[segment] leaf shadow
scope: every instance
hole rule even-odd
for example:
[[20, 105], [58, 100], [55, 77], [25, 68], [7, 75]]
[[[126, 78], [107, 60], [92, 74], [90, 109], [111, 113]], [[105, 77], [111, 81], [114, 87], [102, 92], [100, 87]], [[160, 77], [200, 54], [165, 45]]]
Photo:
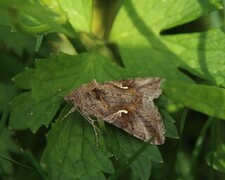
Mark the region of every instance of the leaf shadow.
[[[199, 73], [197, 72], [186, 63], [185, 62], [180, 60], [180, 57], [175, 54], [154, 34], [140, 16], [137, 12], [135, 8], [133, 3], [130, 1], [126, 1], [125, 9], [131, 20], [133, 22], [134, 28], [136, 28], [141, 35], [143, 35], [150, 45], [153, 47], [154, 51], [157, 51], [164, 56], [168, 63], [175, 62], [179, 75], [187, 77], [191, 78], [192, 77], [198, 77]], [[203, 72], [204, 73], [202, 77], [213, 82], [214, 83], [215, 81], [212, 76], [211, 76], [206, 62], [205, 47], [205, 43], [206, 33], [200, 33], [199, 43], [198, 48], [199, 50], [198, 61]], [[182, 71], [183, 68], [186, 71]]]

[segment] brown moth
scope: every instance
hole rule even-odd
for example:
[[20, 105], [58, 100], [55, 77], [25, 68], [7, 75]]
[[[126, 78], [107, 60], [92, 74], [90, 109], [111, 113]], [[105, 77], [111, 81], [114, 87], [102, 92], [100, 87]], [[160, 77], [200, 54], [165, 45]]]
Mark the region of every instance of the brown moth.
[[148, 141], [149, 139], [154, 138], [150, 143], [157, 145], [163, 144], [165, 140], [165, 131], [163, 122], [160, 113], [155, 105], [153, 100], [157, 98], [162, 94], [160, 86], [162, 78], [154, 77], [156, 78], [138, 78], [123, 80], [111, 81], [103, 83], [97, 83], [95, 79], [91, 83], [81, 86], [81, 87], [65, 96], [65, 101], [73, 103], [74, 107], [70, 112], [77, 110], [93, 125], [92, 117], [100, 118], [107, 122], [116, 126], [120, 128], [134, 136], [144, 141]]

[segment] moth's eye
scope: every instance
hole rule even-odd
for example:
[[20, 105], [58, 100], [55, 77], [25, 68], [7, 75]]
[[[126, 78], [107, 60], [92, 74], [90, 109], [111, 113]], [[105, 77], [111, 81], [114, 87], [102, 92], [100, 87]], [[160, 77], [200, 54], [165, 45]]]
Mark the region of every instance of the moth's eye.
[[100, 101], [101, 97], [101, 96], [103, 92], [100, 90], [96, 88], [91, 91], [94, 93], [94, 94], [97, 100], [98, 98]]

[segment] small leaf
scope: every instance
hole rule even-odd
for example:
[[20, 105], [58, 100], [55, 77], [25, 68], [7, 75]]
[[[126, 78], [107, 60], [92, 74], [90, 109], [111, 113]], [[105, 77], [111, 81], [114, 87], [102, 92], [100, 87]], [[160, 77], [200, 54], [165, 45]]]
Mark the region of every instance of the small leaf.
[[179, 137], [176, 126], [174, 124], [175, 121], [166, 111], [160, 110], [161, 113], [164, 120], [164, 121], [166, 132], [165, 134], [167, 138], [168, 137], [178, 139]]

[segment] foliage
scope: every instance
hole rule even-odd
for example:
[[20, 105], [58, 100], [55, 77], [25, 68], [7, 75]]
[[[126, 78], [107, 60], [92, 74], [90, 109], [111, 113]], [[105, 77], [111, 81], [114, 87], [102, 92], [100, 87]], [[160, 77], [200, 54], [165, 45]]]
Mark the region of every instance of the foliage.
[[[158, 179], [173, 178], [192, 179], [197, 177], [206, 178], [220, 178], [224, 176], [225, 168], [223, 157], [225, 153], [223, 132], [225, 116], [225, 58], [225, 41], [223, 28], [215, 27], [206, 29], [201, 32], [189, 32], [183, 31], [171, 34], [170, 30], [195, 20], [212, 12], [223, 8], [220, 2], [215, 0], [194, 0], [172, 1], [166, 0], [156, 1], [112, 0], [106, 1], [94, 0], [73, 1], [53, 0], [0, 0], [0, 45], [1, 57], [0, 108], [2, 115], [0, 127], [0, 174], [3, 179], [70, 179], [115, 179], [119, 178], [142, 179], [154, 178]], [[99, 143], [99, 149], [96, 148], [95, 136], [91, 125], [77, 112], [63, 118], [72, 107], [62, 99], [67, 93], [88, 82], [95, 79], [99, 82], [136, 77], [164, 77], [163, 94], [156, 103], [164, 120], [166, 131], [166, 143], [160, 147], [147, 144], [108, 124], [96, 124], [104, 132], [98, 133]]]

